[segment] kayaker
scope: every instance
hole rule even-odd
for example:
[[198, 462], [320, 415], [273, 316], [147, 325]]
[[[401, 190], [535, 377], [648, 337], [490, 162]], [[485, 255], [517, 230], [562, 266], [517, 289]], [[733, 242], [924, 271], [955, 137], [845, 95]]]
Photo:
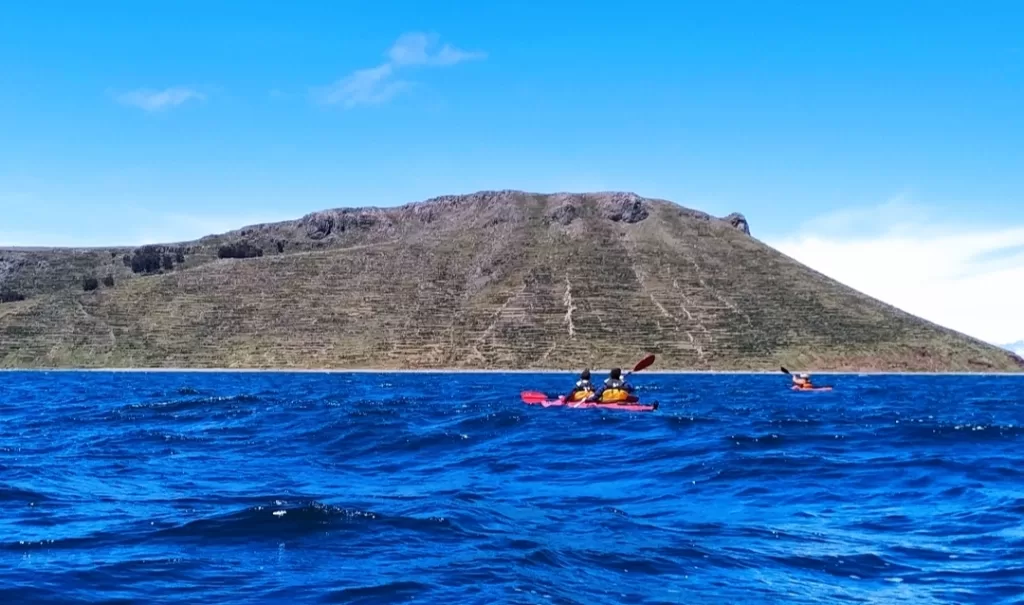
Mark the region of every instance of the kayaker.
[[571, 392], [565, 398], [566, 401], [579, 401], [584, 400], [594, 393], [595, 389], [591, 381], [591, 375], [589, 369], [586, 369], [581, 372], [579, 380], [575, 384]]
[[804, 389], [810, 389], [814, 388], [811, 382], [809, 374], [803, 373], [792, 375], [792, 379], [795, 388]]
[[626, 382], [622, 377], [620, 368], [613, 368], [609, 376], [594, 394], [587, 399], [588, 402], [613, 403], [623, 403], [636, 400], [636, 397], [632, 395], [634, 387]]

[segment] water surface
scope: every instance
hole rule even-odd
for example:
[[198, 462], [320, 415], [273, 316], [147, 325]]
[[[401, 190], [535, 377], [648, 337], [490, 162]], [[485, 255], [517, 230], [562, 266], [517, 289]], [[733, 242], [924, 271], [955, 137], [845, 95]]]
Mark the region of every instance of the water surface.
[[1024, 379], [1013, 377], [914, 376], [820, 377], [838, 388], [832, 393], [792, 393], [785, 375], [635, 375], [644, 400], [659, 400], [662, 409], [652, 413], [540, 408], [519, 402], [519, 390], [565, 391], [574, 377], [546, 374], [51, 373], [0, 373], [0, 603], [385, 603], [409, 601], [436, 603], [1020, 603], [1024, 576]]

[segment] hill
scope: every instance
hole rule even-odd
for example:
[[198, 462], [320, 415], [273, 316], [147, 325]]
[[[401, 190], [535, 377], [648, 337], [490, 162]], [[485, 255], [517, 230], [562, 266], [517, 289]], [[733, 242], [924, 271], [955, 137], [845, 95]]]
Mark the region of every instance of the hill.
[[753, 238], [742, 214], [721, 219], [665, 201], [624, 193], [550, 194], [498, 191], [437, 198], [394, 208], [347, 208], [314, 213], [293, 221], [252, 226], [194, 241], [137, 248], [0, 250], [0, 365], [11, 367], [566, 368], [627, 366], [647, 352], [659, 353], [659, 369], [750, 369], [805, 368], [850, 370], [997, 371], [1021, 370], [1024, 362], [1011, 353], [904, 313], [817, 273]]

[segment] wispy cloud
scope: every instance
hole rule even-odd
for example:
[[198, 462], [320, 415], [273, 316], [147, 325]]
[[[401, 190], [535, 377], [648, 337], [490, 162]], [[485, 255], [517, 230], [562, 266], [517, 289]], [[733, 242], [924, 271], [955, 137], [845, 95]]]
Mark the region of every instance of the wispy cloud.
[[394, 79], [394, 70], [390, 64], [384, 64], [377, 67], [358, 70], [329, 86], [322, 89], [318, 92], [318, 99], [325, 104], [339, 104], [347, 108], [351, 108], [360, 105], [374, 105], [386, 102], [404, 90], [412, 86], [410, 82]]
[[327, 86], [315, 88], [312, 93], [315, 99], [322, 104], [335, 105], [351, 108], [362, 105], [376, 105], [384, 103], [412, 87], [412, 82], [399, 78], [398, 73], [404, 68], [422, 66], [450, 66], [467, 61], [486, 59], [486, 53], [478, 51], [464, 51], [446, 43], [438, 49], [438, 35], [412, 32], [401, 35], [386, 53], [388, 61], [377, 66], [357, 70], [345, 77]]
[[845, 284], [915, 315], [994, 344], [1005, 343], [1024, 338], [1024, 314], [1021, 310], [1024, 279], [1024, 225], [964, 226], [933, 218], [927, 208], [898, 200], [877, 207], [857, 209], [814, 218], [801, 228], [802, 233], [766, 242], [785, 254]]
[[401, 35], [388, 52], [390, 63], [395, 66], [412, 65], [423, 65], [446, 66], [472, 60], [482, 60], [486, 58], [486, 53], [477, 51], [471, 52], [456, 48], [446, 43], [434, 53], [439, 37], [435, 34], [430, 34], [413, 32]]
[[179, 106], [191, 100], [206, 100], [206, 95], [193, 89], [184, 87], [173, 87], [162, 90], [139, 89], [117, 95], [115, 100], [124, 105], [136, 107], [149, 112], [155, 112]]

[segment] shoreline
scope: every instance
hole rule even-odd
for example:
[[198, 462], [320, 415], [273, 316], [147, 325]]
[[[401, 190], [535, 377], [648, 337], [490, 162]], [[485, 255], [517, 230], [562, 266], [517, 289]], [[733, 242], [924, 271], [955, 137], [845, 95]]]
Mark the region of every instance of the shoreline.
[[[244, 373], [285, 374], [525, 374], [576, 375], [580, 370], [540, 369], [384, 369], [360, 368], [325, 369], [303, 368], [83, 368], [0, 368], [0, 374], [21, 373], [158, 373], [174, 374], [207, 373], [240, 374]], [[794, 371], [818, 375], [845, 376], [965, 376], [988, 377], [993, 376], [1024, 377], [1024, 372], [909, 371], [850, 371], [802, 369]], [[652, 370], [646, 369], [637, 374], [670, 376], [677, 375], [784, 375], [780, 370]], [[590, 368], [593, 374], [609, 374], [610, 368]]]

